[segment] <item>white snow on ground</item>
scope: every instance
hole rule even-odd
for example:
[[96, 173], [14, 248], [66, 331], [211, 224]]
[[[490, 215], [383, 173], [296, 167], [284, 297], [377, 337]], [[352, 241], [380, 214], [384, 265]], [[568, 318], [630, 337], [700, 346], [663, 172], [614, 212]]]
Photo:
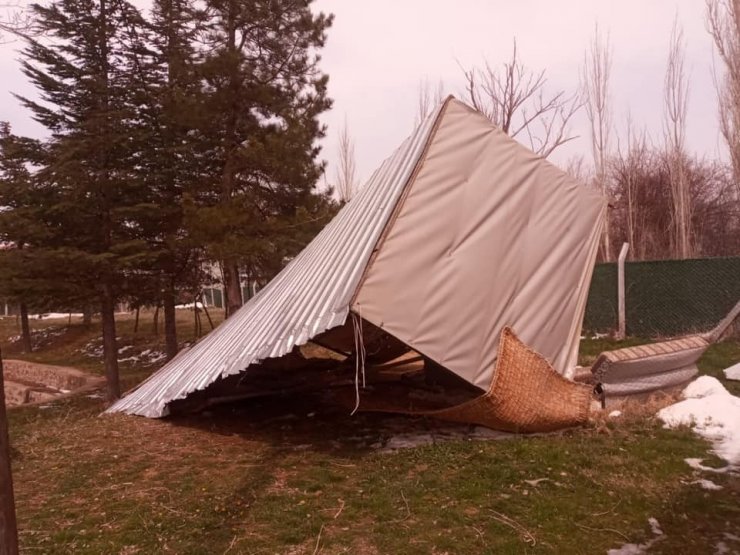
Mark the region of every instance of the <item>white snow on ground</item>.
[[687, 458], [683, 460], [693, 469], [701, 471], [717, 473], [726, 473], [730, 467], [717, 468], [706, 466], [702, 464], [703, 459], [697, 458]]
[[140, 363], [146, 365], [153, 365], [166, 359], [166, 354], [162, 352], [150, 349], [146, 349], [138, 354], [123, 358], [118, 359], [118, 363]]
[[715, 545], [715, 555], [724, 555], [730, 553], [729, 547], [723, 542], [721, 541]]
[[[188, 303], [184, 304], [180, 304], [175, 306], [176, 309], [190, 309], [194, 308], [194, 304], [195, 303]], [[203, 309], [204, 305], [200, 302], [196, 303], [198, 309]]]
[[646, 544], [637, 544], [629, 543], [623, 545], [620, 547], [615, 549], [611, 549], [607, 551], [607, 555], [640, 555], [646, 552], [648, 545]]
[[709, 376], [701, 376], [687, 386], [683, 392], [684, 400], [660, 410], [657, 415], [667, 427], [692, 426], [695, 432], [713, 443], [715, 453], [733, 465], [740, 464], [740, 398], [731, 395], [717, 379]]
[[652, 539], [642, 544], [627, 543], [618, 548], [608, 550], [607, 555], [639, 555], [648, 553], [650, 548], [657, 542], [661, 540], [665, 537], [658, 521], [653, 517], [647, 519], [654, 537]]
[[708, 490], [720, 490], [724, 487], [716, 484], [710, 480], [706, 479], [699, 479], [691, 483], [700, 485], [701, 488]]
[[[124, 363], [141, 364], [147, 366], [151, 366], [166, 360], [166, 354], [160, 351], [149, 348], [137, 353], [136, 351], [137, 347], [133, 345], [120, 345], [118, 351], [119, 357], [117, 362]], [[77, 351], [90, 358], [99, 359], [103, 358], [103, 348], [101, 338], [95, 338]]]
[[[29, 318], [42, 320], [49, 319], [54, 319], [69, 318], [70, 313], [42, 313], [44, 314], [30, 315], [29, 314]], [[71, 316], [74, 317], [81, 317], [84, 315], [81, 313], [72, 313]]]
[[725, 369], [724, 370], [724, 374], [727, 380], [736, 380], [740, 381], [740, 362], [730, 367]]
[[653, 517], [648, 518], [648, 522], [654, 535], [659, 536], [663, 535], [663, 532], [657, 519]]

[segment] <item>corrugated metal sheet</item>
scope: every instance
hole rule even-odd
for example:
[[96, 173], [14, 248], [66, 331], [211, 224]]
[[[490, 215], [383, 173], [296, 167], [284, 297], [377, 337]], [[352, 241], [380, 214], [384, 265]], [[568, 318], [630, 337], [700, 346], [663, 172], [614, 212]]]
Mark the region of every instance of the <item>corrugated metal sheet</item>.
[[440, 110], [440, 105], [416, 130], [375, 172], [357, 196], [343, 208], [321, 233], [260, 292], [231, 317], [189, 350], [168, 363], [139, 387], [109, 408], [107, 412], [122, 412], [150, 417], [161, 417], [168, 413], [167, 404], [204, 388], [220, 378], [238, 373], [260, 360], [281, 356], [326, 330], [344, 323], [349, 313], [349, 304], [375, 245], [424, 149]]

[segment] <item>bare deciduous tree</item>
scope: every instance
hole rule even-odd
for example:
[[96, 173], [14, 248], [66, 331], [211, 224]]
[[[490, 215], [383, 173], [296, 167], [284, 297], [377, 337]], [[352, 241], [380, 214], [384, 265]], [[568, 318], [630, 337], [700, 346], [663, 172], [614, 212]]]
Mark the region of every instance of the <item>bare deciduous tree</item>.
[[628, 255], [630, 259], [645, 259], [648, 247], [645, 243], [645, 235], [638, 232], [638, 215], [642, 214], [640, 210], [638, 188], [641, 177], [646, 173], [646, 166], [653, 162], [649, 153], [650, 149], [646, 131], [636, 132], [629, 112], [627, 118], [626, 145], [625, 152], [622, 152], [621, 145], [617, 145], [617, 156], [612, 159], [612, 173], [615, 183], [614, 191], [619, 193], [623, 215], [622, 220], [622, 225], [626, 242], [630, 243], [630, 249]]
[[[584, 103], [590, 124], [591, 145], [596, 183], [604, 196], [608, 198], [608, 183], [607, 160], [609, 153], [612, 125], [609, 88], [610, 84], [611, 64], [611, 52], [608, 37], [605, 41], [601, 36], [597, 25], [594, 34], [593, 39], [585, 55], [581, 79], [581, 84]], [[602, 235], [602, 255], [604, 260], [608, 261], [612, 259], [610, 235], [610, 217], [608, 211]]]
[[0, 42], [11, 40], [13, 36], [24, 35], [30, 34], [32, 27], [32, 19], [26, 5], [20, 1], [12, 2], [0, 2]]
[[339, 133], [338, 156], [338, 163], [336, 173], [336, 184], [335, 188], [338, 199], [341, 203], [346, 203], [353, 197], [357, 190], [356, 169], [354, 142], [350, 136], [346, 117], [343, 126]]
[[664, 140], [669, 163], [671, 196], [673, 208], [674, 232], [673, 244], [675, 257], [688, 258], [693, 255], [691, 231], [691, 222], [692, 214], [691, 197], [685, 165], [685, 151], [686, 119], [688, 99], [688, 83], [684, 69], [684, 48], [683, 31], [676, 18], [672, 28], [664, 87]]
[[583, 155], [574, 155], [568, 159], [565, 165], [565, 172], [575, 179], [586, 184], [592, 180], [592, 170], [585, 160]]
[[555, 149], [576, 138], [569, 132], [569, 121], [583, 104], [578, 94], [568, 95], [562, 90], [549, 95], [545, 90], [547, 81], [544, 70], [537, 72], [530, 70], [518, 59], [515, 40], [511, 59], [503, 65], [503, 71], [493, 67], [485, 60], [483, 66], [463, 70], [466, 82], [466, 93], [472, 105], [510, 136], [527, 142], [532, 150], [544, 157], [549, 156]]
[[736, 195], [740, 200], [740, 0], [707, 0], [707, 18], [709, 30], [725, 69], [725, 74], [721, 77], [714, 76], [718, 96], [720, 127], [724, 139], [727, 145], [732, 165]]
[[436, 86], [432, 85], [428, 78], [419, 82], [417, 111], [415, 125], [419, 125], [429, 114], [432, 110], [444, 100], [444, 82], [441, 80], [437, 82]]
[[[643, 132], [633, 132], [629, 148], [619, 150], [611, 159], [611, 197], [614, 204], [612, 219], [612, 248], [628, 240], [631, 244], [631, 258], [641, 260], [673, 258], [674, 234], [673, 202], [670, 185], [672, 157], [662, 146], [653, 147]], [[702, 256], [732, 256], [740, 254], [740, 237], [737, 232], [740, 222], [740, 202], [733, 198], [731, 177], [724, 166], [701, 158], [686, 156], [683, 165], [690, 192], [693, 211], [692, 224], [692, 241], [695, 254]]]

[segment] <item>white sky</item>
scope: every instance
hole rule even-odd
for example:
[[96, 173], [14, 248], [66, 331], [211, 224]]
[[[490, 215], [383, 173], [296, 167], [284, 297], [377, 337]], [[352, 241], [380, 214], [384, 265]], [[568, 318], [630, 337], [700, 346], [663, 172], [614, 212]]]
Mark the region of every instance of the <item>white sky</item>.
[[[705, 0], [457, 0], [453, 2], [437, 0], [317, 0], [314, 8], [336, 14], [321, 65], [330, 76], [329, 91], [335, 106], [323, 119], [329, 126], [322, 156], [330, 162], [329, 177], [333, 176], [338, 131], [346, 117], [355, 144], [358, 170], [363, 180], [413, 129], [420, 81], [445, 82], [445, 93], [463, 97], [460, 64], [467, 67], [486, 60], [498, 66], [508, 59], [515, 36], [521, 60], [533, 70], [547, 69], [548, 90], [576, 91], [585, 52], [597, 22], [603, 33], [609, 33], [613, 52], [612, 99], [615, 123], [623, 130], [628, 109], [637, 127], [645, 127], [656, 140], [661, 135], [662, 91], [670, 31], [676, 14], [684, 30], [686, 45], [686, 68], [690, 78], [688, 125], [688, 147], [693, 151], [713, 158], [724, 155], [718, 130], [712, 71], [714, 60], [711, 40], [706, 30]], [[34, 94], [17, 67], [19, 43], [0, 45], [0, 120], [9, 120], [17, 133], [39, 136], [44, 132], [24, 111], [10, 93]], [[587, 121], [583, 112], [573, 121], [572, 130], [581, 137], [553, 155], [554, 162], [563, 164], [574, 155], [590, 156]]]
[[[493, 65], [500, 65], [509, 58], [515, 36], [521, 60], [533, 70], [546, 69], [549, 90], [576, 91], [583, 59], [597, 22], [603, 34], [609, 33], [613, 52], [612, 95], [615, 124], [624, 129], [628, 110], [638, 128], [644, 126], [657, 141], [661, 134], [663, 84], [670, 33], [676, 13], [683, 28], [686, 45], [686, 69], [690, 79], [688, 123], [688, 148], [705, 156], [716, 157], [723, 153], [718, 129], [713, 74], [713, 45], [705, 26], [705, 0], [459, 0], [452, 2], [433, 0], [376, 0], [369, 2], [338, 0], [317, 0], [319, 9], [336, 14], [324, 55], [323, 66], [330, 76], [329, 94], [335, 99], [333, 110], [324, 118], [330, 129], [323, 155], [332, 163], [336, 157], [337, 134], [345, 118], [355, 142], [358, 168], [364, 179], [411, 131], [414, 121], [420, 80], [427, 79], [433, 83], [443, 79], [445, 92], [463, 98], [463, 84], [458, 62], [467, 68], [486, 59]], [[563, 164], [574, 155], [590, 156], [587, 115], [582, 111], [571, 128], [581, 137], [551, 156], [554, 161]]]

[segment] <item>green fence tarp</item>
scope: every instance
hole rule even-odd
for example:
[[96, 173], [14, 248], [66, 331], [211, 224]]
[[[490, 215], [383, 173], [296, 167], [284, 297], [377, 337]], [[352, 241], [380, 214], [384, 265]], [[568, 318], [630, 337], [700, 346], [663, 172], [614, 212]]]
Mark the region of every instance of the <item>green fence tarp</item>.
[[[627, 334], [632, 336], [655, 337], [666, 337], [706, 331], [715, 326], [731, 309], [740, 298], [740, 257], [631, 262], [625, 263], [626, 322]], [[606, 263], [595, 266], [588, 299], [583, 329], [588, 333], [607, 333], [617, 328], [618, 309], [617, 304], [617, 263]]]

